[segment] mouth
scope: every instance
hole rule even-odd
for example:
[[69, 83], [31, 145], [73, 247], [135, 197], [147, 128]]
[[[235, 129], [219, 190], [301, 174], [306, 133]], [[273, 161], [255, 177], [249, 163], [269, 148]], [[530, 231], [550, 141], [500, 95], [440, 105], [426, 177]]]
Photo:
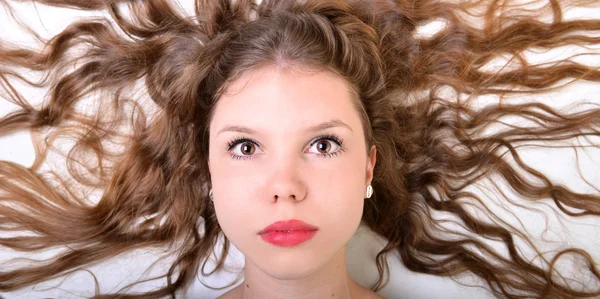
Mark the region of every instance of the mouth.
[[273, 223], [262, 230], [258, 233], [262, 240], [274, 245], [284, 247], [292, 247], [303, 243], [313, 238], [317, 233], [318, 227], [312, 225], [299, 220], [291, 219], [293, 220], [280, 221]]

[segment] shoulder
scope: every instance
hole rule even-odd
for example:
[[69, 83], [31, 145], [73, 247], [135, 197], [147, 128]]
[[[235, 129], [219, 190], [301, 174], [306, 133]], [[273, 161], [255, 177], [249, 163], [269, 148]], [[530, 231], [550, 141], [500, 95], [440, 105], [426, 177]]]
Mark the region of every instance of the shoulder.
[[365, 294], [364, 295], [362, 298], [369, 299], [385, 299], [385, 298], [374, 292], [370, 290], [369, 291], [369, 292]]
[[216, 298], [219, 299], [237, 299], [241, 298], [241, 290], [239, 285], [237, 286], [218, 297]]
[[370, 289], [366, 288], [361, 286], [358, 293], [358, 297], [356, 298], [367, 299], [386, 299], [375, 292]]

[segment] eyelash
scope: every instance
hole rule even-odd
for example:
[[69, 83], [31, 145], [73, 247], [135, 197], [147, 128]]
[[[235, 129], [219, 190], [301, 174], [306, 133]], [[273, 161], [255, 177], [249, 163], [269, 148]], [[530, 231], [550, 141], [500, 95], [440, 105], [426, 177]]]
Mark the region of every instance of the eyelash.
[[[335, 134], [325, 134], [327, 135], [322, 135], [316, 138], [310, 145], [310, 147], [319, 142], [323, 140], [328, 140], [333, 142], [340, 147], [337, 152], [322, 154], [317, 155], [323, 158], [330, 158], [344, 152], [342, 145], [344, 141]], [[255, 142], [247, 138], [241, 137], [235, 137], [234, 139], [227, 143], [227, 151], [229, 152], [237, 145], [241, 143], [245, 143], [246, 142], [255, 144], [257, 146]], [[250, 159], [254, 156], [238, 156], [230, 153], [231, 158], [238, 160], [245, 160]]]

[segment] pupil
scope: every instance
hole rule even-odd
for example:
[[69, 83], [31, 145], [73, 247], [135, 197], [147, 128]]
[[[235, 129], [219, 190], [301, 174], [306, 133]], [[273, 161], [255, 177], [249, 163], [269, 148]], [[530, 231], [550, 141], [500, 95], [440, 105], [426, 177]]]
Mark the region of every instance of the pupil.
[[244, 145], [242, 150], [244, 153], [248, 153], [247, 154], [252, 152], [252, 150], [251, 145], [246, 144], [247, 145]]
[[326, 152], [327, 152], [328, 146], [328, 144], [326, 143], [320, 143], [319, 146], [320, 144], [319, 149], [319, 151]]

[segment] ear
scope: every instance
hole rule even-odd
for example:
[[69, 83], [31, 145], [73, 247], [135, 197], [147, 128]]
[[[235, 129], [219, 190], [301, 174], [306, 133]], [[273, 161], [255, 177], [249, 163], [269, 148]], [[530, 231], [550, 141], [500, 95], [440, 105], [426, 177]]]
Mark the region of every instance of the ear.
[[376, 154], [377, 150], [375, 145], [373, 145], [370, 150], [370, 153], [367, 160], [366, 175], [365, 189], [369, 184], [370, 184], [373, 178], [374, 166], [375, 168], [376, 162]]

